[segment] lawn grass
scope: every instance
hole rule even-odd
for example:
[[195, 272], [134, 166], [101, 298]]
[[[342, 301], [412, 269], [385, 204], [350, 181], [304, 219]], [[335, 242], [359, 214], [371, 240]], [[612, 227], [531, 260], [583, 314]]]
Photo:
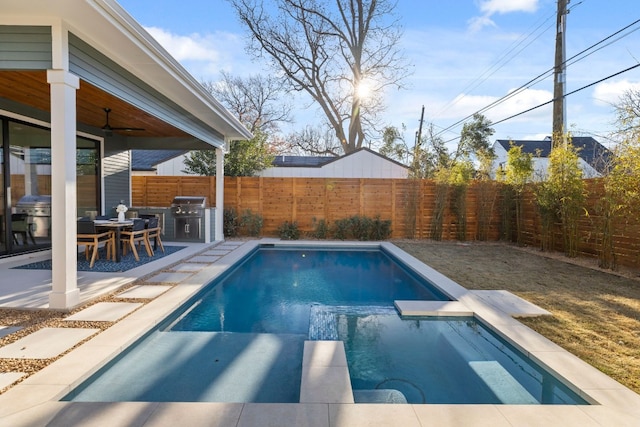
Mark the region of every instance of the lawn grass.
[[584, 261], [579, 265], [564, 257], [520, 248], [505, 244], [416, 241], [393, 241], [396, 245], [465, 287], [476, 290], [505, 289], [551, 312], [553, 317], [524, 318], [520, 321], [636, 392], [640, 394], [640, 281], [637, 277], [625, 277], [591, 267]]

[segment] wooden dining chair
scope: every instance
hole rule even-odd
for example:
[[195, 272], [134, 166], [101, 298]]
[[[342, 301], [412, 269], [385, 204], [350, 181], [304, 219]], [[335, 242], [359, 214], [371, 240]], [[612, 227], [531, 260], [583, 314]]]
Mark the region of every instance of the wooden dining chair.
[[[98, 252], [100, 245], [105, 245], [107, 259], [115, 257], [115, 239], [113, 231], [109, 230], [97, 230], [93, 221], [92, 220], [77, 220], [77, 246], [85, 246], [85, 258], [90, 261], [90, 268], [93, 268], [95, 261], [98, 257]], [[91, 252], [91, 256], [89, 258], [89, 252]]]
[[146, 225], [146, 234], [147, 242], [149, 243], [153, 242], [155, 244], [151, 249], [152, 253], [159, 247], [164, 254], [165, 250], [161, 238], [161, 228], [159, 225], [159, 218], [154, 216], [148, 218], [148, 221]]
[[133, 226], [129, 229], [123, 229], [120, 233], [120, 242], [123, 246], [123, 255], [126, 255], [128, 247], [130, 248], [134, 255], [136, 261], [140, 261], [136, 245], [139, 242], [144, 244], [149, 257], [153, 257], [153, 252], [147, 239], [147, 235], [145, 227], [145, 220], [137, 218], [133, 220]]

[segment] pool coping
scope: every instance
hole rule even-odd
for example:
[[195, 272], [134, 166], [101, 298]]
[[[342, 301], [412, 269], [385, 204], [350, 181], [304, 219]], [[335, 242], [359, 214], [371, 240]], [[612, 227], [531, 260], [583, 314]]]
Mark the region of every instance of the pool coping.
[[[296, 417], [296, 423], [306, 425], [355, 425], [374, 420], [382, 425], [392, 425], [403, 417], [408, 417], [405, 425], [419, 425], [432, 421], [435, 413], [448, 420], [468, 420], [481, 413], [484, 420], [494, 419], [496, 425], [515, 425], [524, 417], [540, 417], [540, 425], [548, 424], [548, 420], [562, 421], [565, 426], [611, 425], [613, 419], [616, 425], [632, 425], [640, 416], [640, 396], [624, 386], [488, 303], [480, 297], [402, 250], [389, 242], [346, 242], [282, 241], [274, 239], [263, 239], [247, 242], [191, 276], [85, 343], [12, 388], [0, 396], [0, 420], [10, 420], [10, 425], [43, 425], [52, 420], [65, 419], [59, 425], [69, 421], [70, 411], [86, 411], [98, 418], [114, 408], [127, 408], [125, 412], [152, 411], [146, 416], [139, 415], [140, 425], [152, 425], [154, 411], [192, 411], [194, 406], [203, 411], [231, 411], [229, 425], [252, 425], [252, 418], [259, 426], [265, 419], [255, 416], [255, 411], [272, 411], [285, 418]], [[106, 403], [64, 402], [58, 401], [128, 346], [148, 332], [170, 313], [194, 295], [209, 282], [219, 276], [262, 244], [302, 247], [381, 248], [401, 261], [414, 272], [428, 280], [453, 299], [465, 306], [485, 325], [557, 377], [592, 405], [419, 405], [328, 403], [273, 404], [238, 403], [234, 404], [131, 402]]]

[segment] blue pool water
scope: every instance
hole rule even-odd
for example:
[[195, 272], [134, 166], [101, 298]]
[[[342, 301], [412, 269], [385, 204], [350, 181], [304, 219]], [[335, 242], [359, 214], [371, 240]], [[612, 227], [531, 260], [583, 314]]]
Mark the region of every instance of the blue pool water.
[[392, 390], [410, 403], [585, 403], [575, 394], [471, 318], [401, 318], [393, 307], [393, 300], [448, 300], [446, 295], [402, 266], [382, 250], [328, 250], [261, 248], [209, 285], [145, 337], [67, 396], [64, 400], [85, 401], [153, 401], [298, 402], [304, 340], [342, 340], [345, 344], [354, 396], [370, 396], [378, 391]]
[[[357, 400], [359, 390], [399, 390], [409, 403], [460, 404], [582, 404], [586, 403], [556, 379], [485, 328], [472, 317], [401, 318], [392, 310], [379, 308], [368, 313], [353, 307], [327, 308], [334, 313], [338, 339], [344, 341], [352, 385]], [[321, 333], [317, 338], [324, 338]]]
[[334, 305], [386, 305], [392, 308], [394, 300], [449, 300], [444, 294], [428, 283], [419, 279], [401, 266], [382, 251], [266, 249], [261, 249], [220, 283], [198, 298], [186, 314], [175, 321], [168, 328], [173, 331], [214, 331], [268, 333], [287, 333], [306, 334], [309, 329], [310, 308], [315, 304]]

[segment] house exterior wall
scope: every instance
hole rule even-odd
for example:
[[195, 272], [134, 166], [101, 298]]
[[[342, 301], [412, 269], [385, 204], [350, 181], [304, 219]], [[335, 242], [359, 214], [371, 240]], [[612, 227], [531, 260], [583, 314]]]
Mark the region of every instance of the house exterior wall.
[[47, 26], [22, 26], [0, 25], [0, 69], [11, 70], [40, 70], [52, 68], [52, 42], [51, 27]]
[[[549, 157], [537, 157], [533, 156], [533, 163], [534, 171], [532, 176], [532, 180], [537, 181], [542, 181], [547, 178], [549, 163]], [[505, 166], [507, 161], [507, 152], [501, 144], [497, 143], [493, 146], [496, 157], [494, 164], [494, 175], [500, 168]], [[579, 166], [583, 173], [583, 178], [587, 179], [600, 177], [602, 175], [583, 159], [579, 157], [578, 162]]]
[[299, 167], [277, 167], [267, 168], [257, 175], [264, 177], [298, 177], [321, 178], [329, 177], [334, 178], [384, 178], [403, 179], [408, 177], [408, 169], [396, 163], [365, 150], [363, 150], [340, 158], [321, 167], [311, 167], [307, 168]]
[[157, 167], [156, 175], [165, 176], [185, 176], [190, 175], [182, 171], [186, 168], [184, 161], [187, 155], [183, 155], [174, 158], [162, 163], [158, 164]]
[[130, 150], [112, 149], [105, 148], [103, 162], [104, 213], [106, 215], [115, 215], [115, 208], [123, 199], [127, 206], [131, 206], [131, 200], [129, 200], [131, 192], [130, 159]]

